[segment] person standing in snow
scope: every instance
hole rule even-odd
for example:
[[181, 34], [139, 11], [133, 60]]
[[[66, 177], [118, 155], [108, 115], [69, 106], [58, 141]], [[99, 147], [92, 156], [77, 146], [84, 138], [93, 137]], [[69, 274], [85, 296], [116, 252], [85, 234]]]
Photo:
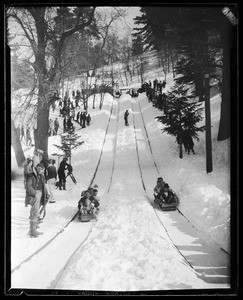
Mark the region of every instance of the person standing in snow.
[[86, 127], [86, 123], [85, 125], [87, 117], [86, 114], [86, 113], [84, 110], [83, 114], [82, 123], [82, 128], [85, 128]]
[[59, 183], [59, 190], [62, 190], [63, 187], [63, 190], [66, 190], [66, 181], [65, 170], [68, 169], [69, 164], [67, 162], [68, 158], [66, 157], [64, 157], [60, 164], [58, 171]]
[[49, 161], [48, 156], [49, 155], [45, 152], [42, 153], [42, 158], [40, 162], [41, 163], [44, 165], [44, 175], [46, 181], [47, 175], [47, 168], [49, 164], [48, 161]]
[[45, 205], [46, 202], [47, 192], [45, 185], [45, 179], [43, 173], [43, 166], [42, 164], [38, 164], [29, 175], [26, 182], [26, 191], [27, 203], [31, 206], [29, 219], [30, 221], [30, 229], [29, 233], [30, 237], [37, 237], [41, 234], [44, 234], [36, 230], [39, 216], [39, 214], [40, 204]]
[[76, 122], [80, 123], [79, 122], [80, 112], [79, 110], [76, 116]]
[[83, 112], [81, 112], [79, 118], [79, 123], [82, 129], [83, 121]]
[[87, 121], [87, 125], [90, 126], [91, 118], [90, 114], [89, 113], [86, 119]]
[[54, 194], [56, 181], [57, 177], [57, 173], [55, 165], [55, 160], [50, 159], [49, 161], [49, 165], [47, 169], [47, 183], [49, 188], [50, 198], [49, 203], [55, 203], [55, 196]]
[[129, 113], [127, 109], [124, 114], [125, 125], [128, 126], [129, 125], [128, 122], [128, 117]]

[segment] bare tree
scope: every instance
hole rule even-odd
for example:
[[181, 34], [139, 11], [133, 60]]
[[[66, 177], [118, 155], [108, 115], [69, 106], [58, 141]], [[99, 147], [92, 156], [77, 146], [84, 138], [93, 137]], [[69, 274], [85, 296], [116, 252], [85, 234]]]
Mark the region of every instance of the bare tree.
[[[91, 28], [95, 26], [94, 17], [95, 7], [77, 7], [73, 9], [66, 7], [58, 7], [32, 6], [23, 8], [15, 7], [10, 7], [7, 12], [9, 22], [15, 21], [19, 26], [30, 46], [34, 56], [33, 68], [34, 68], [37, 80], [37, 127], [34, 133], [35, 145], [36, 148], [48, 152], [49, 108], [50, 110], [51, 100], [53, 93], [57, 88], [61, 77], [61, 71], [60, 67], [62, 58], [62, 54], [69, 37], [75, 33], [83, 30], [88, 27]], [[11, 26], [9, 26], [9, 31], [11, 35]]]

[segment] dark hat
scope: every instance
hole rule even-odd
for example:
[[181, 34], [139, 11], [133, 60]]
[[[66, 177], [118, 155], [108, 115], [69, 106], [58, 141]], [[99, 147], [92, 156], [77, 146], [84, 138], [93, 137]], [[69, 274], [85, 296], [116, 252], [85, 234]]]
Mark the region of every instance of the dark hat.
[[169, 187], [168, 183], [165, 183], [164, 186], [164, 188], [169, 188]]

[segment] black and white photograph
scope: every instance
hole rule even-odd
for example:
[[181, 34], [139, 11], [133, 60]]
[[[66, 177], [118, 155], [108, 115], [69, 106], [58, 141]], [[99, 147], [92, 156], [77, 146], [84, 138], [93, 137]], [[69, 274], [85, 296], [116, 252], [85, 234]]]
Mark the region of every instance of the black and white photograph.
[[5, 295], [70, 295], [97, 296], [198, 295], [236, 295], [239, 290], [239, 223], [237, 174], [238, 102], [238, 3], [151, 4], [121, 5], [117, 6], [70, 2], [48, 4], [29, 3], [7, 4], [4, 9], [4, 31], [5, 93], [7, 147], [5, 153], [9, 170], [5, 198]]

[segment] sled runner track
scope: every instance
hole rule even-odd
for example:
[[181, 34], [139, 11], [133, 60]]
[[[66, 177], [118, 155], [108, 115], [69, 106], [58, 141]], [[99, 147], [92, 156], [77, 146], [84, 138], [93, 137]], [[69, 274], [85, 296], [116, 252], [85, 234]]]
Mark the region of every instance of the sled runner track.
[[117, 136], [118, 128], [119, 119], [120, 107], [120, 103], [118, 100], [118, 109], [117, 116], [116, 131], [115, 137], [114, 148], [114, 152], [113, 161], [111, 174], [110, 181], [108, 189], [108, 194], [110, 190], [113, 177], [115, 163], [116, 153]]
[[138, 102], [140, 113], [142, 120], [143, 126], [146, 134], [147, 140], [149, 147], [152, 157], [154, 164], [158, 174], [160, 173], [156, 163], [154, 157], [151, 145], [148, 134], [147, 129], [145, 125], [145, 123], [141, 108], [140, 103]]
[[[59, 272], [57, 275], [56, 279], [52, 281], [50, 287], [49, 285], [48, 289], [55, 289], [57, 285], [63, 274], [64, 269], [65, 270], [76, 253], [85, 242], [88, 238], [92, 230], [92, 226], [86, 237], [74, 251], [69, 257], [67, 261], [63, 267]], [[98, 169], [101, 159], [103, 152], [103, 150], [105, 143], [110, 122], [111, 117], [112, 115], [114, 103], [115, 102], [113, 101], [111, 110], [108, 124], [106, 130], [105, 137], [103, 143], [101, 152], [98, 164], [94, 173], [94, 175], [89, 186], [91, 186], [97, 173]], [[116, 137], [115, 135], [114, 150], [113, 164], [112, 168], [110, 182], [108, 192], [109, 192], [112, 180], [112, 177], [114, 169], [115, 162], [116, 146]], [[118, 101], [117, 125], [116, 123], [116, 134], [118, 130], [118, 125], [120, 108], [120, 104]], [[76, 214], [74, 217], [75, 218]], [[113, 99], [114, 100], [114, 96]]]
[[[76, 217], [78, 213], [78, 210], [71, 219], [66, 223], [64, 227], [60, 230], [49, 240], [37, 250], [11, 270], [11, 273], [13, 273], [18, 269], [22, 266], [21, 265], [27, 262], [34, 256], [39, 253], [52, 243], [52, 241], [56, 239], [65, 229]], [[111, 106], [110, 114], [106, 129], [102, 147], [97, 165], [90, 183], [89, 186], [89, 188], [92, 184], [96, 176], [97, 172], [101, 159], [103, 152], [104, 145], [106, 140], [108, 130], [113, 110], [114, 102], [114, 98], [113, 96], [112, 108]], [[77, 248], [74, 253], [75, 253], [82, 244]], [[87, 239], [90, 233], [89, 231], [89, 233], [85, 240]]]
[[[142, 184], [147, 200], [150, 205], [152, 205], [151, 204], [146, 188], [144, 181], [141, 167], [140, 163], [139, 152], [138, 146], [136, 129], [134, 117], [134, 113], [133, 116], [133, 124], [135, 136], [136, 149], [138, 164]], [[184, 259], [185, 261], [197, 276], [201, 278], [202, 275], [196, 271], [189, 261], [186, 258], [180, 251], [171, 238], [166, 228], [160, 219], [157, 212], [156, 213], [156, 209], [152, 206], [157, 217], [161, 225], [164, 229], [171, 242], [178, 252]], [[134, 111], [132, 102], [131, 101], [132, 110]], [[152, 153], [151, 151], [151, 154], [154, 161], [154, 159]], [[143, 123], [143, 124], [145, 128], [145, 123]], [[147, 138], [148, 140], [148, 135]], [[140, 111], [141, 113], [141, 110]]]

